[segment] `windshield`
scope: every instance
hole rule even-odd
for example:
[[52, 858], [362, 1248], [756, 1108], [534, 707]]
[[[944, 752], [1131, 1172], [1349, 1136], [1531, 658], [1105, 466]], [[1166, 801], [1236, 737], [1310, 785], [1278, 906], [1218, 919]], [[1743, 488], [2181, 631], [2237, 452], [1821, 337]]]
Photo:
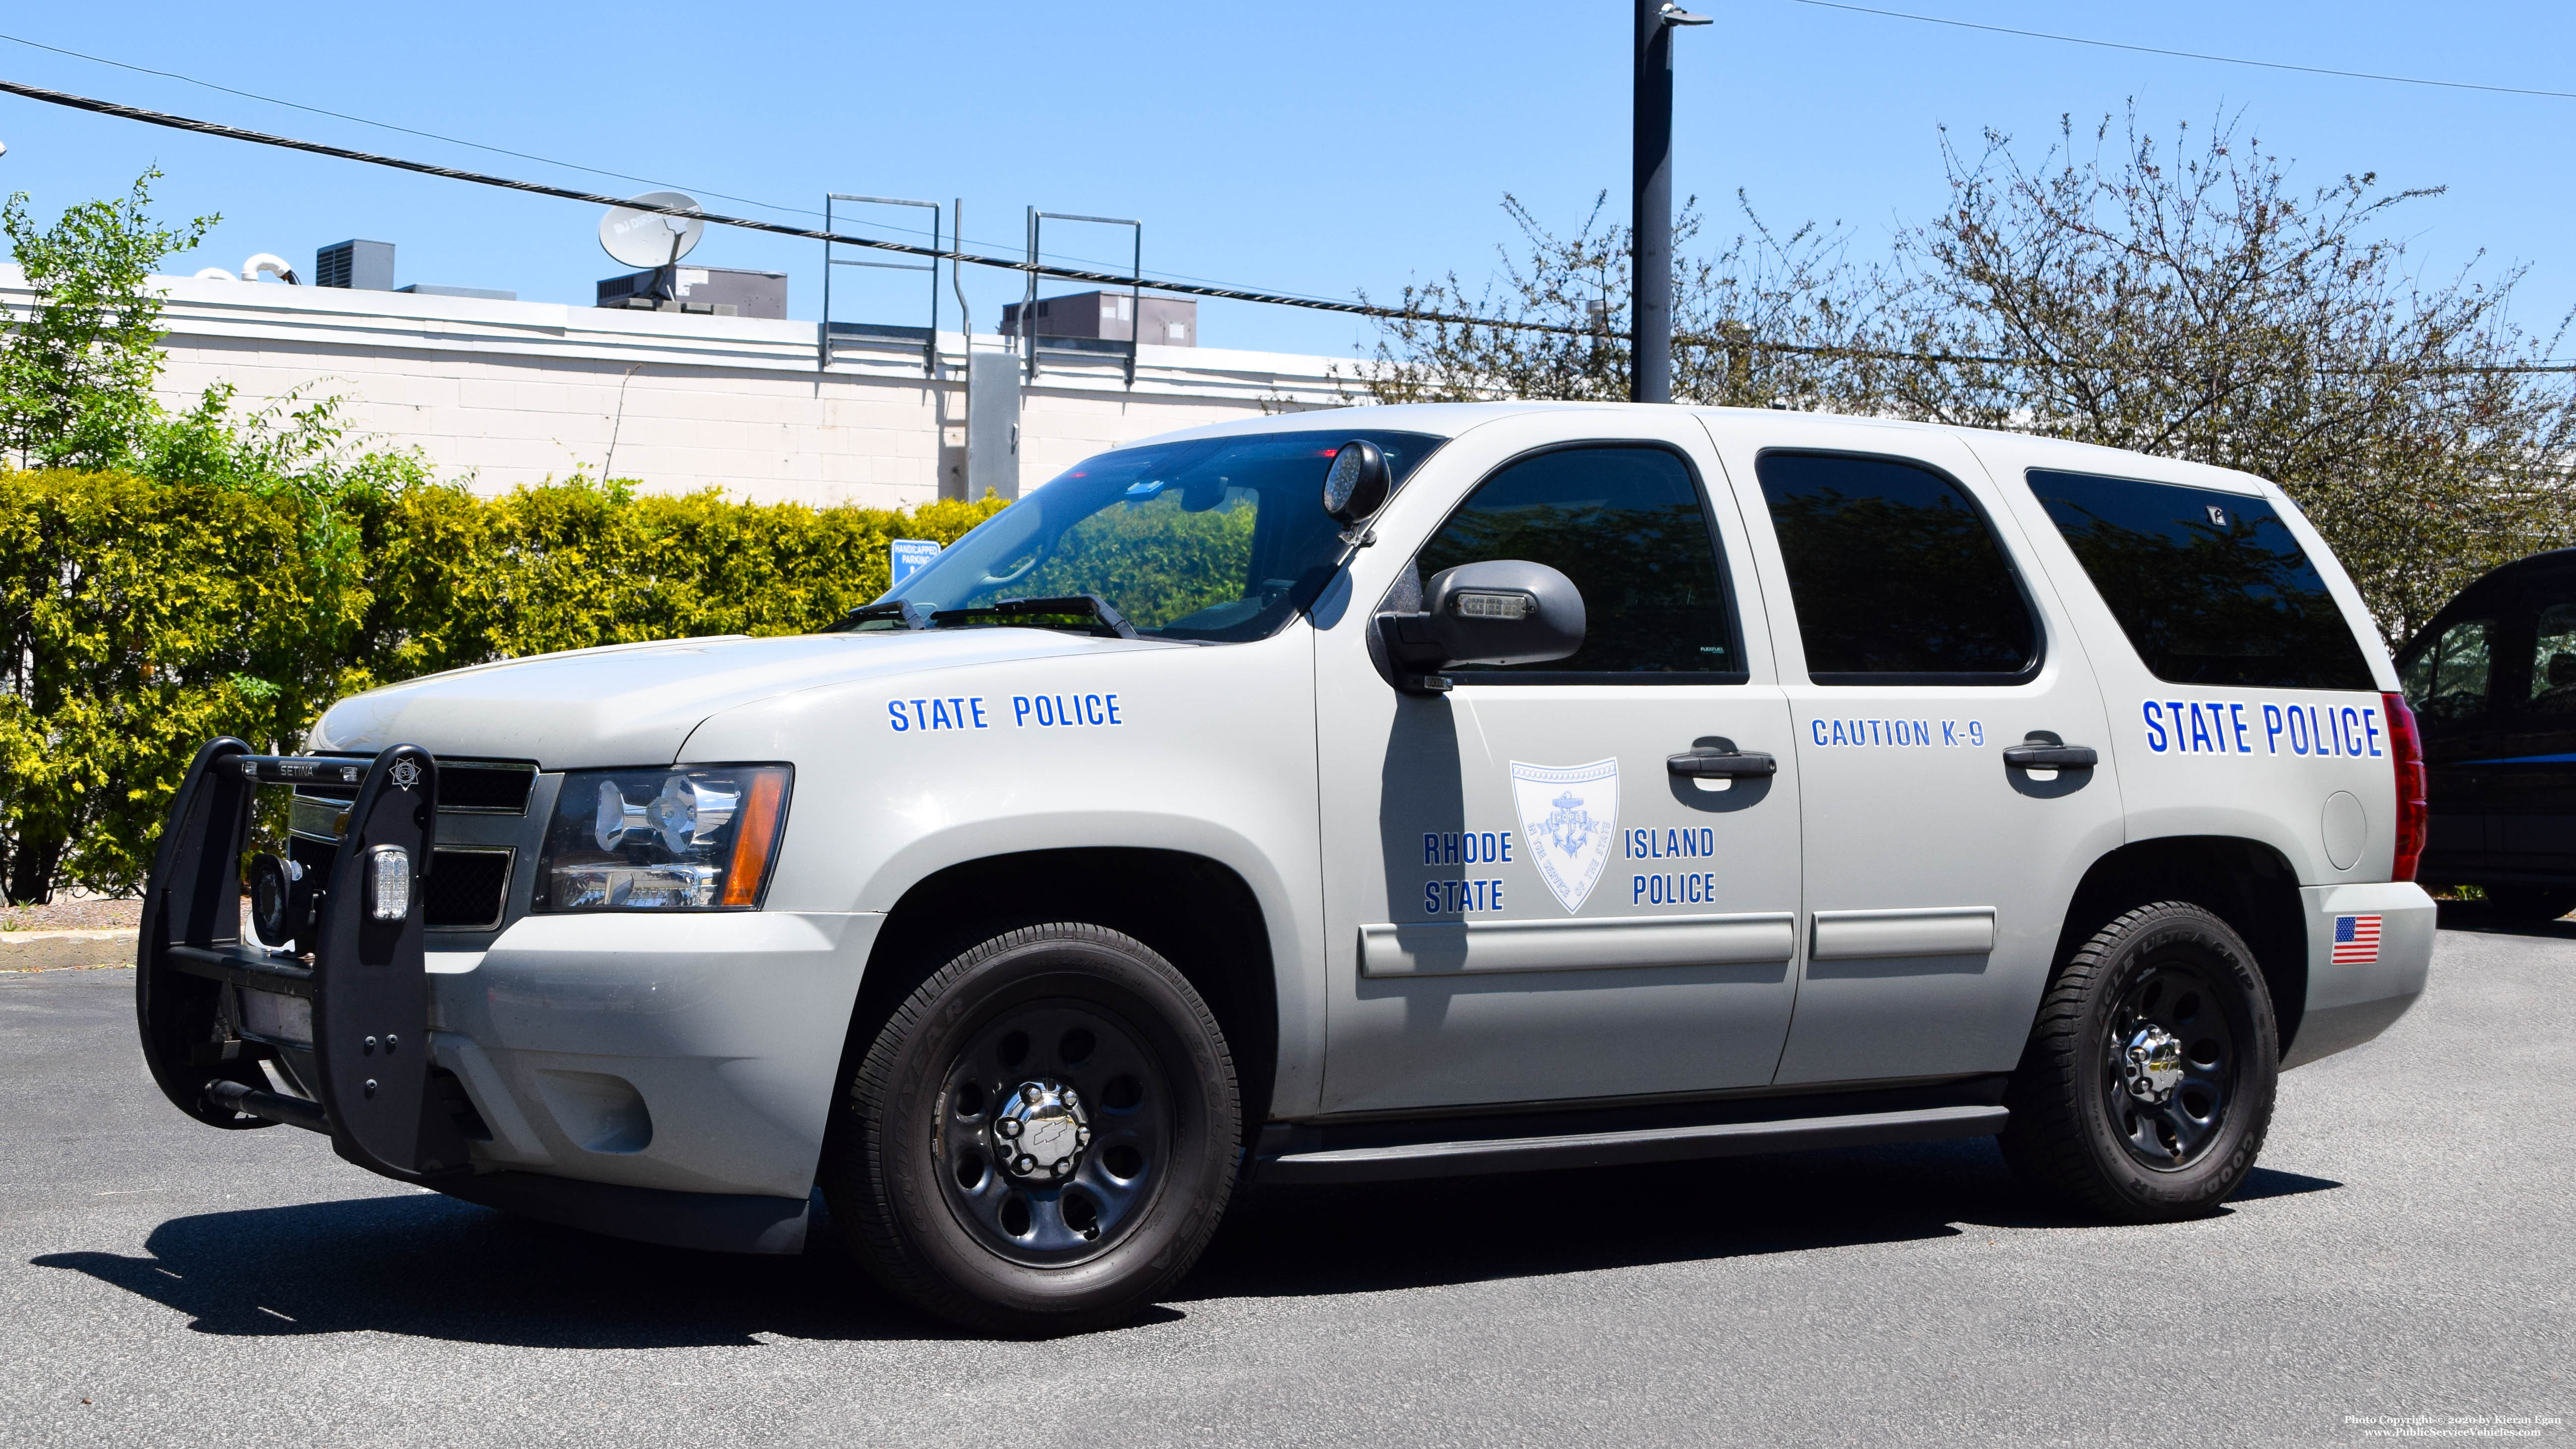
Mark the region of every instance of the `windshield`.
[[[934, 627], [1023, 623], [1026, 614], [975, 613], [1012, 600], [1097, 595], [1141, 635], [1207, 641], [1242, 641], [1271, 635], [1321, 591], [1341, 553], [1340, 527], [1321, 508], [1322, 485], [1333, 454], [1347, 441], [1364, 438], [1384, 451], [1396, 486], [1443, 440], [1409, 433], [1339, 429], [1197, 439], [1109, 452], [1077, 465], [980, 525], [878, 603], [906, 602], [931, 613]], [[1108, 627], [1079, 608], [1042, 614], [1081, 629]], [[898, 619], [877, 619], [856, 627], [904, 627]]]

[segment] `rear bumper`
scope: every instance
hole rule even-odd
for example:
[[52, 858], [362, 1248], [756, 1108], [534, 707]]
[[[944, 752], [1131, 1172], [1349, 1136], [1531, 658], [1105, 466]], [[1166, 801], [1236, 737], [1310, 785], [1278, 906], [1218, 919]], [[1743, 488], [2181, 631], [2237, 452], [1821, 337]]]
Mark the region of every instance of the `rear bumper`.
[[[2437, 905], [2421, 887], [2411, 882], [2302, 887], [2308, 946], [2308, 986], [2301, 1022], [2282, 1066], [2299, 1066], [2367, 1042], [2382, 1033], [2409, 1009], [2425, 987], [2434, 940]], [[2347, 959], [2336, 960], [2337, 922], [2343, 918], [2377, 918], [2380, 938], [2376, 952], [2364, 961], [2361, 951], [2347, 947]]]

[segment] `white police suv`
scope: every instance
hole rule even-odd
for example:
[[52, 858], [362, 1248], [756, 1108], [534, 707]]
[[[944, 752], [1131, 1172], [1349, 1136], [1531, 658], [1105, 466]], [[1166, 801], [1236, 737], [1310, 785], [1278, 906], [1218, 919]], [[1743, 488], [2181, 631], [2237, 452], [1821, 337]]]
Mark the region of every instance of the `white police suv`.
[[[701, 638], [520, 660], [410, 682], [339, 702], [295, 758], [210, 741], [187, 777], [150, 884], [139, 993], [146, 1054], [170, 1100], [211, 1126], [306, 1126], [366, 1168], [476, 1202], [663, 1244], [797, 1252], [818, 1187], [851, 1252], [898, 1294], [981, 1330], [1040, 1333], [1115, 1321], [1186, 1273], [1240, 1184], [1362, 1181], [1993, 1134], [2031, 1184], [2102, 1216], [2139, 1222], [2209, 1212], [2245, 1178], [2266, 1133], [2279, 1070], [2366, 1042], [2404, 1012], [2424, 983], [2436, 912], [2411, 878], [2424, 831], [2415, 726], [2353, 586], [2281, 492], [2245, 474], [2028, 437], [1790, 413], [1619, 406], [1471, 405], [1312, 413], [1182, 433], [1099, 456], [1035, 490], [832, 631], [798, 638]], [[261, 786], [283, 786], [285, 838], [260, 850]]]

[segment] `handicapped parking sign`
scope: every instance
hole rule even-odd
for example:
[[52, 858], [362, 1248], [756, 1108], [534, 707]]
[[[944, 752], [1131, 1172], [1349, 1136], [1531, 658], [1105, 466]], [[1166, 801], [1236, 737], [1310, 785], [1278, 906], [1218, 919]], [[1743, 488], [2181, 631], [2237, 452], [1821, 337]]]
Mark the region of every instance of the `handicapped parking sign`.
[[890, 541], [890, 588], [899, 588], [914, 574], [935, 560], [943, 546], [936, 541], [913, 539], [895, 539]]

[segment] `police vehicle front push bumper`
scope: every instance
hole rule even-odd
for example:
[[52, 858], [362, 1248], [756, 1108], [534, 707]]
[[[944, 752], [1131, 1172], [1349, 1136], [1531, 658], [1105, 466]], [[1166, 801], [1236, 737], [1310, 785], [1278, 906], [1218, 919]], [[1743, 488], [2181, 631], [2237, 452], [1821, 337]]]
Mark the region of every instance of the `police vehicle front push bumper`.
[[[805, 1195], [681, 1191], [512, 1170], [490, 1161], [493, 1133], [453, 1069], [470, 1041], [431, 1031], [437, 1012], [425, 938], [424, 874], [438, 834], [438, 763], [425, 749], [405, 743], [363, 758], [258, 756], [242, 741], [224, 737], [202, 746], [187, 772], [148, 879], [138, 956], [138, 1018], [146, 1060], [157, 1085], [183, 1113], [227, 1130], [287, 1124], [327, 1135], [340, 1157], [380, 1175], [526, 1215], [657, 1243], [738, 1251], [796, 1252], [804, 1242]], [[243, 939], [240, 866], [260, 784], [354, 788], [343, 830], [327, 864], [306, 873], [313, 900], [291, 947]], [[279, 1030], [273, 1021], [245, 1022], [245, 1011], [276, 1015], [283, 1006], [297, 1016], [309, 1010], [309, 1031]]]

